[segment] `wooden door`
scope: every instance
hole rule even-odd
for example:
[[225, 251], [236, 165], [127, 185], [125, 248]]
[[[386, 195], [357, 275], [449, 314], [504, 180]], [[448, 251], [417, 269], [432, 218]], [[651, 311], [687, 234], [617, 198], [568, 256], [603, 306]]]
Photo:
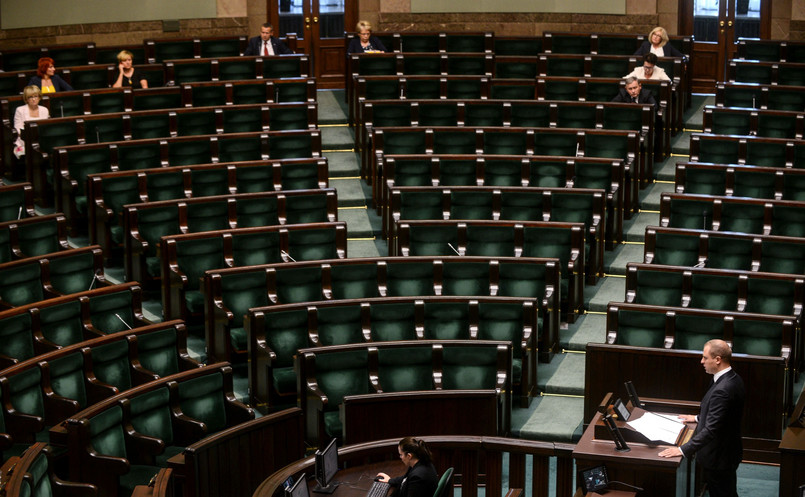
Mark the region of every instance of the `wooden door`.
[[313, 71], [319, 88], [344, 88], [345, 58], [344, 30], [352, 30], [357, 21], [357, 0], [268, 0], [269, 21], [273, 24], [280, 37], [290, 33], [297, 33], [297, 52], [304, 52], [311, 56]]
[[771, 0], [680, 0], [680, 20], [679, 33], [694, 36], [693, 52], [691, 58], [692, 83], [694, 92], [713, 92], [715, 83], [726, 80], [726, 70], [728, 62], [733, 56], [735, 49], [735, 43], [739, 37], [752, 38], [770, 38]]

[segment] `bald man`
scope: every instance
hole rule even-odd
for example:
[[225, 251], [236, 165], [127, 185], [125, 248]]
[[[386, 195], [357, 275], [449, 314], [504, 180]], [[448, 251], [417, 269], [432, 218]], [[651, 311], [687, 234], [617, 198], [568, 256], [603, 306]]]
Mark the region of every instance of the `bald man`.
[[743, 381], [731, 368], [731, 351], [729, 346], [724, 340], [710, 340], [704, 346], [701, 362], [707, 374], [713, 374], [713, 383], [701, 401], [700, 412], [698, 416], [683, 415], [679, 417], [687, 422], [698, 421], [697, 428], [691, 440], [680, 447], [669, 447], [658, 454], [663, 457], [683, 456], [688, 457], [697, 456], [697, 464], [703, 468], [706, 483], [711, 497], [737, 497], [737, 469], [742, 459], [741, 421], [744, 407], [745, 392]]

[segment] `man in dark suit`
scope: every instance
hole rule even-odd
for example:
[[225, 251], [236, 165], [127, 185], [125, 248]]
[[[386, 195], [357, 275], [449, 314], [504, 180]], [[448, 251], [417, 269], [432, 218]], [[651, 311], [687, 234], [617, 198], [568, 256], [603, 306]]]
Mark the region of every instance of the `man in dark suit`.
[[698, 422], [697, 428], [691, 440], [680, 447], [673, 447], [663, 450], [659, 455], [663, 457], [673, 457], [677, 456], [692, 457], [695, 453], [698, 463], [703, 469], [710, 497], [737, 497], [737, 469], [742, 459], [742, 444], [740, 428], [744, 406], [745, 393], [743, 381], [731, 368], [731, 350], [724, 340], [710, 340], [704, 346], [701, 363], [708, 374], [714, 375], [713, 382], [701, 402], [699, 416], [682, 415], [681, 420]]
[[266, 23], [261, 26], [260, 36], [253, 37], [249, 40], [247, 48], [243, 55], [246, 56], [269, 55], [280, 55], [293, 54], [294, 52], [287, 47], [282, 41], [272, 36], [273, 34], [273, 27], [271, 23]]
[[647, 90], [643, 90], [640, 82], [635, 76], [631, 76], [624, 78], [625, 87], [619, 89], [619, 93], [612, 99], [612, 102], [643, 103], [650, 103], [656, 107], [657, 103], [651, 91]]

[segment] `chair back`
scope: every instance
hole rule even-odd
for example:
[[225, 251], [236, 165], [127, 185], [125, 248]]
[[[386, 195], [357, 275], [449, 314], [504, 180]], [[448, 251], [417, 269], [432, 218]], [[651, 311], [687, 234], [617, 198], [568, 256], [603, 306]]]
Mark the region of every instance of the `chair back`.
[[452, 491], [453, 483], [453, 476], [454, 468], [450, 467], [445, 471], [441, 477], [433, 497], [448, 497]]

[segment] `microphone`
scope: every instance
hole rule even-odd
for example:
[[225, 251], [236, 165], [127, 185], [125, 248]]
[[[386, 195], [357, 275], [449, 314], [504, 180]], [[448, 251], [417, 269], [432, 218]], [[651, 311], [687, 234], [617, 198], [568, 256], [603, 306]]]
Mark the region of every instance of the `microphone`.
[[129, 324], [124, 321], [122, 317], [120, 317], [120, 315], [116, 313], [115, 315], [130, 331], [132, 328]]
[[707, 218], [708, 218], [707, 214], [708, 214], [706, 210], [704, 210], [702, 211], [703, 221], [703, 225], [702, 229], [707, 230]]
[[640, 487], [629, 484], [620, 481], [612, 480], [614, 481], [609, 481], [608, 484], [612, 484], [616, 483], [637, 490], [637, 491], [642, 492], [644, 489]]
[[276, 86], [275, 87], [275, 102], [278, 103], [280, 102], [279, 91], [280, 93], [280, 88]]
[[452, 244], [448, 242], [447, 244], [455, 253], [455, 254], [460, 256], [462, 255]]
[[282, 250], [281, 249], [281, 254], [289, 259], [290, 259], [291, 262], [298, 262], [291, 256], [286, 251]]
[[18, 216], [17, 220], [21, 219], [22, 217], [23, 208], [24, 207], [20, 206], [18, 214]]
[[95, 283], [99, 278], [98, 277], [100, 270], [99, 270], [94, 273], [93, 278], [88, 289], [88, 290], [92, 290]]
[[99, 130], [100, 129], [96, 128], [96, 143], [100, 143], [100, 135]]
[[59, 101], [59, 105], [62, 119], [64, 117], [63, 102]]

